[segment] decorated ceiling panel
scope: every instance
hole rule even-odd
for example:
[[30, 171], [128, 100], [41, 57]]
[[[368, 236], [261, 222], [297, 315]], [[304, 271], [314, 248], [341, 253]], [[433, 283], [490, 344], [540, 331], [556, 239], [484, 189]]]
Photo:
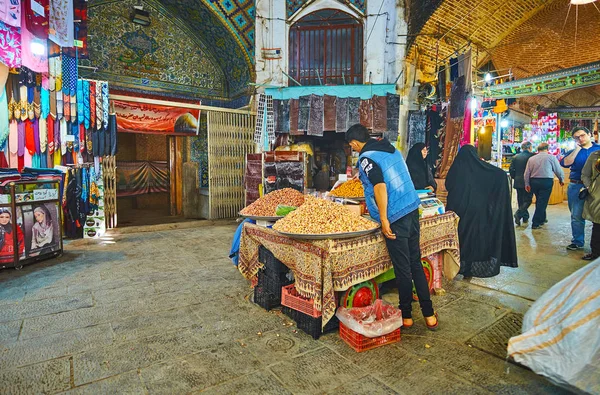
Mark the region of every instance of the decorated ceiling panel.
[[151, 91], [166, 91], [200, 97], [227, 98], [227, 81], [218, 61], [200, 41], [191, 36], [184, 25], [171, 18], [157, 7], [144, 2], [144, 8], [151, 13], [152, 22], [150, 26], [144, 27], [132, 23], [129, 19], [129, 14], [133, 6], [138, 4], [138, 0], [122, 0], [124, 1], [96, 2], [91, 4], [89, 10], [89, 37], [88, 44], [91, 66], [97, 68], [95, 78], [105, 79], [124, 88], [142, 88]]
[[[306, 5], [307, 5], [315, 0], [285, 0], [286, 2], [287, 17], [289, 18], [293, 15], [299, 10]], [[366, 6], [367, 0], [338, 0], [339, 2], [353, 6], [355, 8], [364, 14], [366, 13]]]

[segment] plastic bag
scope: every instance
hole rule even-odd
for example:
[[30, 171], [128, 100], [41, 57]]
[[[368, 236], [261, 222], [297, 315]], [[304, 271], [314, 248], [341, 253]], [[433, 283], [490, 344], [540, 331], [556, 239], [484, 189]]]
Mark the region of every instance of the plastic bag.
[[402, 317], [401, 310], [391, 305], [384, 302], [378, 298], [373, 305], [365, 307], [357, 307], [351, 308], [339, 307], [336, 313], [337, 318], [347, 327], [352, 330], [367, 337], [372, 338], [382, 336], [390, 333], [402, 326]]
[[508, 355], [517, 362], [526, 366], [536, 373], [546, 377], [556, 384], [568, 387], [573, 391], [573, 387], [587, 393], [600, 393], [600, 310], [600, 260], [596, 260], [571, 275], [552, 287], [537, 300], [525, 315], [523, 323], [522, 335], [511, 338], [508, 345]]

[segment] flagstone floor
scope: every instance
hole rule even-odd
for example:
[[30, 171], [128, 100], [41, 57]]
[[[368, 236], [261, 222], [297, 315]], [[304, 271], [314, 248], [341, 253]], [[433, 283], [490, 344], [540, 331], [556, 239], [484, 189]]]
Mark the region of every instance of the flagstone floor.
[[[421, 394], [444, 393], [564, 393], [538, 375], [493, 355], [493, 350], [473, 346], [475, 337], [487, 328], [509, 317], [519, 317], [542, 292], [583, 265], [578, 253], [569, 253], [563, 248], [569, 241], [568, 209], [563, 205], [550, 207], [550, 224], [543, 230], [517, 229], [520, 261], [519, 269], [506, 269], [494, 279], [465, 281], [460, 279], [446, 284], [447, 295], [434, 297], [434, 305], [440, 314], [440, 331], [428, 332], [419, 316], [413, 328], [402, 332], [402, 342], [363, 353], [354, 353], [334, 332], [315, 340], [301, 332], [279, 311], [266, 312], [248, 300], [252, 290], [227, 257], [235, 225], [214, 226], [118, 234], [102, 243], [83, 241], [69, 242], [62, 257], [16, 270], [0, 270], [0, 393], [115, 393], [148, 394], [213, 393], [223, 394], [404, 393]], [[393, 302], [394, 293], [384, 296]]]

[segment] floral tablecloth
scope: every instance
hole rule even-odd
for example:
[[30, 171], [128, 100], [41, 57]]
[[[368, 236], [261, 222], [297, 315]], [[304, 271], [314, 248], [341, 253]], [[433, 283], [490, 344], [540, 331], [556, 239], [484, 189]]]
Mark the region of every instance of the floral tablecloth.
[[[243, 227], [240, 245], [238, 268], [243, 276], [250, 280], [256, 277], [263, 264], [258, 261], [258, 246], [262, 245], [273, 253], [275, 257], [293, 271], [295, 278], [295, 285], [300, 294], [314, 300], [316, 309], [322, 311], [323, 327], [332, 318], [336, 311], [335, 291], [343, 291], [356, 284], [373, 278], [391, 268], [392, 266], [383, 235], [379, 231], [370, 235], [355, 238], [335, 240], [331, 239], [306, 241], [283, 236], [271, 229], [247, 223]], [[458, 232], [458, 217], [453, 211], [442, 215], [420, 220], [421, 230], [421, 255], [428, 256], [444, 250], [444, 275], [452, 280], [458, 272], [460, 259]]]

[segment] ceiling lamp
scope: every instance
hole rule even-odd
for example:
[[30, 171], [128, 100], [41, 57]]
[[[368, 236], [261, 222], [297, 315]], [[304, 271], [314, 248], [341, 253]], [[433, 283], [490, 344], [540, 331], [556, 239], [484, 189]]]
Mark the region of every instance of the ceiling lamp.
[[570, 0], [570, 4], [573, 5], [579, 5], [590, 4], [596, 1], [597, 0]]

